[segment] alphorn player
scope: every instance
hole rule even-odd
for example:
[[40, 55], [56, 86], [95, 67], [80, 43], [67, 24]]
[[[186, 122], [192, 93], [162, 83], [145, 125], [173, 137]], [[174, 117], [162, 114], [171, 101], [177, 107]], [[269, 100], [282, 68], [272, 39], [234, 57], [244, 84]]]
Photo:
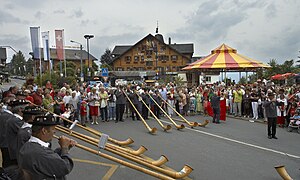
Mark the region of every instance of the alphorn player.
[[69, 154], [69, 149], [77, 143], [75, 141], [64, 136], [61, 136], [58, 143], [59, 143], [60, 147], [53, 151], [49, 146], [55, 132], [55, 127], [57, 124], [55, 118], [51, 115], [47, 115], [45, 116], [36, 116], [32, 123], [32, 135], [27, 143], [26, 142], [20, 150], [18, 159], [19, 161], [19, 166], [25, 175], [25, 179], [51, 179], [62, 180], [66, 179], [66, 175], [70, 173], [73, 168], [73, 162]]

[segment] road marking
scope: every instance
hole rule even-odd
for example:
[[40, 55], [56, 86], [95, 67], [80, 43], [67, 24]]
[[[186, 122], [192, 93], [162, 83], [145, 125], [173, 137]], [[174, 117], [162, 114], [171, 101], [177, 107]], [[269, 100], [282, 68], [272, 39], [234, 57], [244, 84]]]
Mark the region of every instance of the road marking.
[[2, 153], [0, 149], [1, 154], [0, 152], [0, 167], [2, 167], [2, 163], [3, 159], [2, 158]]
[[102, 180], [105, 180], [110, 179], [114, 172], [117, 170], [118, 166], [119, 165], [110, 164], [106, 163], [98, 162], [87, 160], [73, 158], [73, 161], [78, 162], [91, 164], [104, 166], [111, 167], [108, 171], [102, 178]]
[[[196, 129], [194, 129], [186, 127], [186, 129], [207, 135], [218, 138], [229, 141], [244, 145], [252, 147], [263, 150], [279, 154], [288, 156], [293, 158], [300, 159], [300, 156], [295, 155], [279, 151], [268, 148], [267, 148], [260, 146], [244, 142], [229, 138], [218, 135], [217, 135], [203, 131]], [[160, 121], [162, 121], [169, 124], [173, 124], [172, 123], [162, 120]]]

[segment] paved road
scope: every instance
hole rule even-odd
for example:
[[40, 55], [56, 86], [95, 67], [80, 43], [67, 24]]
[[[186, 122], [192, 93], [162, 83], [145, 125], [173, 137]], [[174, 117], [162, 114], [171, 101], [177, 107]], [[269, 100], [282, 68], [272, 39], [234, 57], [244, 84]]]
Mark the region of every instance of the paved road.
[[[259, 123], [248, 123], [250, 122], [234, 119], [229, 119], [225, 122], [218, 125], [214, 124], [210, 124], [205, 128], [198, 127], [193, 129], [189, 128], [180, 131], [173, 129], [169, 132], [163, 132], [154, 120], [147, 121], [152, 128], [154, 126], [158, 128], [156, 135], [149, 134], [141, 121], [133, 121], [128, 118], [125, 122], [121, 123], [108, 122], [90, 126], [105, 133], [116, 139], [124, 140], [128, 137], [132, 137], [135, 141], [131, 148], [135, 149], [142, 145], [146, 146], [148, 150], [144, 155], [156, 159], [162, 154], [168, 157], [169, 161], [166, 165], [171, 168], [180, 171], [184, 164], [188, 164], [195, 169], [188, 178], [193, 179], [276, 179], [280, 179], [278, 175], [273, 167], [277, 165], [285, 165], [290, 175], [295, 179], [300, 179], [300, 155], [298, 142], [300, 135], [295, 132], [288, 132], [284, 129], [278, 129], [278, 140], [273, 139], [269, 140], [266, 135], [266, 125]], [[139, 172], [77, 149], [73, 149], [71, 153], [75, 159], [75, 168], [69, 176], [72, 179], [100, 179], [109, 177], [112, 179], [153, 179], [152, 177]], [[188, 119], [200, 122], [206, 118], [202, 116], [189, 116]], [[76, 128], [77, 131], [84, 132], [82, 129]], [[165, 122], [168, 123], [168, 119], [164, 119]], [[101, 152], [107, 152], [101, 149]]]
[[9, 83], [2, 83], [4, 84], [0, 85], [0, 88], [4, 91], [8, 90], [9, 88], [9, 87], [17, 85], [19, 87], [21, 87], [25, 82], [25, 80], [15, 79], [11, 79], [11, 82]]

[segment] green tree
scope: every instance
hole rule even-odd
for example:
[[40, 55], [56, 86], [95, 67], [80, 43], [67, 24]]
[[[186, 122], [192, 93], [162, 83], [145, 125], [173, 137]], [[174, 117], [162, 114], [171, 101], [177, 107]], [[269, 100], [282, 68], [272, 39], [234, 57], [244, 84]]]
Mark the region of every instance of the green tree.
[[112, 61], [113, 57], [111, 53], [111, 50], [108, 48], [107, 48], [104, 53], [105, 54], [101, 55], [100, 62], [103, 64], [110, 64]]
[[34, 74], [34, 69], [35, 71], [34, 66], [34, 62], [30, 57], [26, 62], [26, 76], [30, 76], [29, 75], [33, 76]]
[[25, 58], [22, 52], [20, 50], [18, 53], [14, 54], [12, 59], [11, 62], [12, 68], [10, 73], [15, 75], [19, 75], [23, 76], [26, 75], [26, 71], [25, 73], [26, 67], [25, 68], [26, 64]]

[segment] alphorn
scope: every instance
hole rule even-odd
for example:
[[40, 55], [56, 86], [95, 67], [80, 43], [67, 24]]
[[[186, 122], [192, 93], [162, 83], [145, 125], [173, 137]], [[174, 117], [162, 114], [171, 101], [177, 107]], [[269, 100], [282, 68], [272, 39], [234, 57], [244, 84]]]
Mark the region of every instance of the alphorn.
[[173, 120], [163, 109], [154, 99], [150, 94], [151, 93], [147, 93], [152, 100], [160, 109], [166, 116], [173, 124], [177, 129], [178, 130], [183, 129], [185, 126], [183, 124], [179, 125], [174, 121]]
[[189, 125], [191, 128], [196, 127], [199, 125], [200, 126], [197, 122], [191, 122], [189, 121], [178, 112], [177, 113], [176, 109], [173, 108], [171, 104], [170, 104], [160, 96], [159, 96], [163, 102], [169, 106], [178, 116], [182, 118], [183, 121], [181, 121]]
[[[166, 163], [169, 160], [165, 157], [167, 156], [162, 155], [159, 159], [155, 161], [151, 161], [144, 159], [138, 155], [141, 155], [144, 151], [145, 153], [145, 148], [143, 145], [142, 147], [135, 151], [120, 147], [114, 145], [109, 143], [106, 143], [107, 150], [111, 152], [110, 150], [112, 149], [117, 151], [120, 153], [125, 154], [146, 162], [152, 164], [156, 166], [160, 166]], [[95, 146], [98, 147], [99, 140], [89, 136], [71, 130], [62, 126], [56, 126], [56, 128], [57, 130], [82, 140]], [[139, 152], [140, 151], [142, 152]]]
[[[165, 180], [172, 180], [174, 179], [170, 177], [156, 172], [131, 163], [117, 158], [107, 154], [101, 152], [90, 148], [83, 145], [77, 143], [75, 146], [86, 151], [97, 155], [115, 162], [128, 167], [139, 171], [154, 177]], [[59, 137], [55, 135], [53, 135], [54, 138], [59, 139]]]
[[171, 125], [163, 125], [162, 123], [152, 111], [144, 101], [138, 94], [136, 91], [137, 96], [140, 98], [141, 98], [142, 103], [144, 104], [154, 118], [158, 123], [164, 130], [165, 131], [170, 130], [171, 129]]
[[154, 134], [157, 130], [155, 127], [151, 128], [143, 118], [139, 111], [137, 109], [132, 102], [124, 90], [122, 90], [122, 91], [126, 97], [128, 101], [129, 101], [131, 105], [134, 109], [142, 121], [145, 126], [151, 134]]
[[[203, 127], [205, 127], [208, 123], [209, 125], [209, 120], [204, 120], [204, 122], [202, 123], [198, 123], [198, 126]], [[174, 121], [180, 122], [184, 122], [184, 121], [179, 119], [173, 118]]]
[[[112, 138], [108, 138], [109, 141], [115, 144], [122, 146], [127, 146], [133, 143], [134, 142], [132, 138], [128, 138], [128, 139], [124, 141], [120, 141]], [[77, 126], [91, 133], [100, 137], [101, 137], [102, 133], [96, 130], [83, 126], [80, 124], [76, 123], [76, 127]], [[74, 122], [70, 120], [54, 113], [49, 111], [46, 109], [42, 107], [31, 102], [29, 103], [35, 106], [39, 107], [43, 110], [48, 112], [56, 116], [61, 117], [59, 118], [70, 123], [72, 123]]]
[[289, 175], [286, 170], [285, 168], [286, 167], [282, 165], [280, 166], [276, 166], [274, 167], [280, 176], [285, 180], [293, 180]]
[[[185, 165], [181, 171], [179, 172], [167, 170], [149, 163], [143, 160], [141, 160], [131, 156], [129, 156], [126, 154], [118, 151], [108, 147], [106, 147], [103, 149], [118, 155], [127, 159], [135, 162], [145, 166], [159, 172], [176, 179], [181, 178], [183, 178], [189, 175], [193, 170], [189, 165]], [[74, 134], [69, 134], [72, 136], [82, 140], [89, 143], [93, 145], [95, 145], [95, 142], [91, 141], [73, 133]], [[59, 128], [56, 128], [60, 131], [64, 133], [68, 134], [68, 131], [65, 131]]]

